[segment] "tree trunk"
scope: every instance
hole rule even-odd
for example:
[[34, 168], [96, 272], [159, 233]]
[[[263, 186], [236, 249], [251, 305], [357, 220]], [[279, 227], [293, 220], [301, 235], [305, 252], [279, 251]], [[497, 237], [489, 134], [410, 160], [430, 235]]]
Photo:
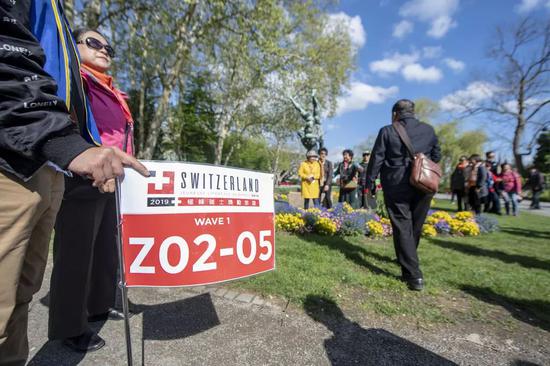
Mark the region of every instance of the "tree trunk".
[[140, 157], [143, 159], [150, 160], [152, 159], [156, 147], [160, 129], [163, 120], [166, 116], [167, 111], [169, 106], [169, 101], [173, 90], [173, 86], [165, 85], [156, 111], [149, 127], [147, 135], [143, 137], [142, 141], [146, 142], [140, 153]]
[[223, 148], [225, 139], [227, 136], [230, 117], [227, 111], [220, 119], [220, 123], [218, 127], [216, 144], [214, 154], [214, 165], [220, 165], [222, 160]]
[[525, 128], [526, 123], [524, 114], [525, 112], [525, 81], [521, 78], [519, 87], [517, 103], [518, 108], [517, 121], [516, 127], [514, 132], [513, 143], [513, 152], [515, 163], [519, 173], [522, 174], [524, 173], [523, 156], [520, 150], [521, 146], [522, 139]]

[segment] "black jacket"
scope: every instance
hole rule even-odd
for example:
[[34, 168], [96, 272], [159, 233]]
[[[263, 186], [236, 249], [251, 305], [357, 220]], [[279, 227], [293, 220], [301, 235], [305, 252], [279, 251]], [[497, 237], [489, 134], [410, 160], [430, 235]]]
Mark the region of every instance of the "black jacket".
[[[71, 121], [65, 102], [56, 95], [57, 85], [53, 78], [44, 71], [46, 56], [43, 49], [31, 30], [38, 20], [31, 18], [31, 11], [38, 6], [54, 6], [46, 2], [35, 0], [0, 0], [0, 168], [24, 180], [29, 179], [45, 162], [50, 161], [64, 169], [75, 157], [88, 148], [92, 146], [80, 136], [77, 125]], [[81, 107], [84, 102], [81, 95], [74, 95], [72, 101]], [[57, 34], [57, 27], [50, 31]], [[63, 32], [70, 32], [65, 26]]]
[[[380, 174], [382, 187], [386, 192], [399, 191], [405, 189], [413, 188], [409, 182], [411, 166], [411, 158], [405, 146], [401, 141], [397, 133], [393, 127], [390, 125], [384, 127], [380, 130], [373, 148], [366, 172], [366, 187], [374, 190], [376, 177]], [[404, 118], [399, 122], [404, 124], [407, 133], [412, 143], [415, 153], [422, 152], [430, 159], [435, 162], [439, 162], [441, 158], [441, 153], [437, 137], [435, 134], [433, 127], [414, 118]]]

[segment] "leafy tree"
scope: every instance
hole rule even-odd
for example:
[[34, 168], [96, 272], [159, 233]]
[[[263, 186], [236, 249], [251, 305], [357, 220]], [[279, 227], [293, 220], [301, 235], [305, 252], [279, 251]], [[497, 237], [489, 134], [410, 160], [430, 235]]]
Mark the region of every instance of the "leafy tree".
[[546, 173], [550, 173], [550, 131], [546, 130], [539, 135], [537, 142], [538, 146], [533, 162], [534, 166], [540, 171]]
[[442, 169], [443, 177], [441, 185], [447, 188], [449, 185], [449, 178], [455, 166], [458, 162], [459, 157], [463, 155], [469, 156], [475, 153], [481, 154], [483, 146], [487, 139], [486, 133], [482, 130], [464, 131], [460, 131], [460, 122], [455, 121], [435, 125], [435, 130], [438, 137], [441, 148], [442, 157], [440, 164]]

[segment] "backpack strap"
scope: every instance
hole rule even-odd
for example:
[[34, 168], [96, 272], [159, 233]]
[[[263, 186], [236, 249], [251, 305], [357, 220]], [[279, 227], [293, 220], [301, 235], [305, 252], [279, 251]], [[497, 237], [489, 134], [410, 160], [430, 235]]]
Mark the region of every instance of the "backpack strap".
[[395, 130], [408, 151], [412, 159], [414, 160], [415, 154], [411, 141], [404, 127], [400, 122], [397, 121], [392, 123], [392, 125], [394, 129]]

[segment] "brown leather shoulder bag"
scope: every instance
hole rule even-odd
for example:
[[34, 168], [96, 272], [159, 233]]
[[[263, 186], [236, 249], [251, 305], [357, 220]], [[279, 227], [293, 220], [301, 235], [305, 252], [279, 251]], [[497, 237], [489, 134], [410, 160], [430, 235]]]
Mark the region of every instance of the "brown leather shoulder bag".
[[408, 135], [403, 125], [398, 122], [393, 122], [392, 125], [409, 153], [413, 162], [410, 179], [410, 184], [420, 190], [426, 193], [433, 194], [437, 193], [441, 176], [441, 170], [439, 165], [431, 160], [422, 153], [415, 153]]

